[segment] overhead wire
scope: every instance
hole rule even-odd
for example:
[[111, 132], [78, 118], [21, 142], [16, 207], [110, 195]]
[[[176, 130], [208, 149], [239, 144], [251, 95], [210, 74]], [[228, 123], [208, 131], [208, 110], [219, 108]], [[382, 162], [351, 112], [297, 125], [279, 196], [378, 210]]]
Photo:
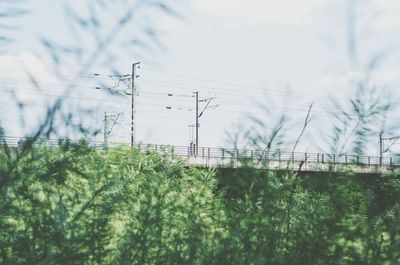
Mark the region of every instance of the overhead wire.
[[[120, 101], [108, 99], [99, 99], [80, 96], [68, 96], [56, 94], [49, 94], [44, 91], [36, 90], [32, 90], [26, 91], [25, 89], [26, 93], [43, 95], [53, 97], [57, 97], [70, 99], [85, 100], [99, 102], [107, 102], [120, 103]], [[309, 105], [299, 105], [294, 109], [285, 109], [285, 113], [305, 113]], [[321, 116], [325, 116], [332, 117], [331, 114], [335, 114], [339, 116], [347, 116], [358, 117], [358, 114], [345, 114], [335, 112], [337, 113], [318, 113], [313, 115]], [[161, 103], [163, 104], [157, 103], [146, 103], [138, 101], [137, 104], [140, 105], [145, 104], [145, 106], [150, 106], [157, 107], [166, 108], [169, 102]], [[242, 102], [240, 103], [229, 103], [229, 105], [237, 106], [242, 107], [247, 107], [251, 106], [254, 107], [254, 104], [249, 103], [249, 104]], [[189, 111], [193, 108], [183, 106], [175, 105], [170, 106], [175, 109], [181, 110], [185, 110]], [[268, 106], [277, 107], [283, 107], [288, 105], [276, 103], [268, 103]], [[237, 113], [237, 110], [223, 110], [223, 112], [233, 112]], [[4, 91], [11, 92], [15, 92], [15, 90], [9, 89], [1, 89]], [[389, 117], [388, 120], [396, 121], [400, 121], [399, 119], [395, 119]], [[218, 99], [221, 101], [228, 101], [225, 99]], [[301, 109], [302, 106], [305, 109]], [[214, 111], [220, 111], [219, 109]]]
[[[337, 112], [338, 110], [337, 106], [333, 105], [333, 103], [331, 102], [327, 102], [329, 103], [322, 104], [319, 102], [316, 103], [321, 107], [321, 109], [325, 111], [329, 111], [333, 112], [333, 111]], [[231, 103], [229, 104], [232, 105], [241, 105], [239, 106], [248, 105], [254, 107], [255, 105], [255, 103], [247, 103], [249, 104], [243, 103], [243, 99], [237, 99], [241, 102], [237, 104]], [[353, 111], [353, 107], [349, 105], [350, 106], [342, 106], [342, 110], [346, 112], [350, 112]], [[231, 102], [235, 101], [235, 99], [231, 99], [227, 98], [225, 96], [221, 98], [219, 98], [220, 101]], [[276, 102], [272, 103], [268, 102], [268, 105], [271, 106], [275, 106], [279, 104]], [[285, 107], [289, 106], [288, 105], [287, 103], [282, 102], [281, 105]], [[309, 104], [305, 104], [304, 107], [307, 108], [309, 107]], [[358, 116], [355, 114], [349, 114], [349, 116]], [[316, 105], [314, 101], [314, 106]]]
[[[227, 91], [227, 94], [223, 94], [222, 98], [229, 98], [234, 99], [243, 100], [244, 97], [250, 98], [251, 96], [258, 99], [258, 100], [263, 97], [267, 97], [270, 92], [266, 91], [265, 93], [255, 93], [243, 92], [231, 91]], [[318, 101], [319, 101], [323, 100], [326, 105], [331, 105], [334, 109], [337, 106], [333, 106], [332, 103], [332, 98], [328, 97], [322, 98], [318, 98], [308, 95], [312, 98], [310, 100], [314, 101], [318, 99]], [[166, 88], [164, 87], [175, 89], [187, 89], [191, 85], [187, 85], [183, 87], [177, 87], [168, 85], [156, 84], [156, 86], [160, 86]], [[198, 89], [199, 88], [195, 86], [194, 85], [192, 90]], [[292, 95], [294, 94], [288, 93], [280, 93], [283, 94]], [[300, 97], [296, 97], [297, 101]], [[277, 93], [273, 94], [272, 92], [273, 95], [278, 95]], [[349, 105], [346, 107], [348, 108], [351, 106]], [[145, 83], [147, 82], [145, 81], [141, 81]], [[215, 93], [218, 91], [212, 91]], [[282, 104], [286, 105], [288, 104], [284, 103]], [[219, 95], [222, 93], [218, 93]]]
[[[235, 113], [234, 117], [237, 118], [237, 114], [241, 112], [235, 107], [254, 107], [255, 104], [244, 102], [244, 97], [254, 96], [258, 99], [262, 96], [275, 95], [287, 95], [311, 98], [320, 102], [316, 103], [321, 105], [321, 101], [328, 102], [331, 98], [327, 96], [309, 94], [278, 90], [274, 89], [269, 89], [230, 82], [218, 81], [197, 77], [179, 74], [167, 73], [171, 75], [199, 81], [216, 84], [211, 86], [207, 84], [190, 84], [179, 82], [173, 82], [166, 80], [141, 80], [139, 84], [151, 86], [165, 87], [170, 88], [168, 92], [164, 93], [145, 91], [139, 91], [139, 97], [138, 106], [147, 107], [155, 107], [164, 109], [164, 111], [174, 111], [172, 110], [165, 110], [165, 105], [168, 101], [154, 103], [141, 102], [140, 98], [150, 99], [156, 97], [169, 97], [169, 94], [174, 95], [170, 97], [183, 99], [193, 97], [189, 94], [182, 94], [176, 93], [172, 90], [185, 90], [192, 89], [190, 91], [199, 90], [205, 93], [223, 93], [218, 100], [227, 104], [223, 107], [234, 107], [234, 110], [224, 109], [214, 110], [218, 113], [223, 113], [225, 118], [230, 113]], [[298, 108], [302, 107], [306, 108], [306, 105], [290, 105], [297, 107], [294, 109], [288, 109], [287, 103], [281, 102], [266, 103], [272, 107], [286, 107], [285, 112], [294, 115], [302, 115], [306, 114], [307, 110]], [[105, 101], [118, 103], [120, 101], [114, 101], [109, 99], [101, 100], [79, 96], [74, 97], [61, 95], [47, 94], [49, 96], [58, 96], [71, 99], [98, 101]], [[315, 116], [324, 116], [332, 118], [332, 114], [345, 115], [342, 113], [334, 113], [328, 114], [318, 113], [314, 113]], [[102, 74], [92, 75], [87, 77], [91, 80], [96, 80], [96, 76], [107, 77], [110, 75]], [[330, 106], [324, 106], [329, 110], [337, 111], [336, 107], [330, 102]], [[168, 104], [175, 107], [177, 111], [184, 109], [189, 110], [185, 107], [177, 105]], [[85, 89], [94, 87], [78, 85], [74, 87]], [[242, 91], [236, 88], [246, 88], [251, 90]], [[276, 113], [271, 113], [272, 116], [280, 116]], [[230, 88], [218, 86], [219, 85], [230, 86]], [[58, 89], [55, 83], [52, 87]], [[33, 93], [43, 93], [40, 90]], [[388, 118], [390, 120], [397, 121], [399, 120]], [[349, 115], [353, 117], [358, 115]]]
[[[305, 97], [309, 97], [330, 98], [326, 96], [305, 93], [301, 93], [290, 91], [284, 91], [276, 89], [267, 89], [264, 87], [260, 87], [241, 84], [235, 84], [237, 83], [218, 81], [212, 80], [195, 77], [190, 77], [186, 75], [173, 74], [179, 76], [185, 76], [186, 78], [190, 78], [198, 80], [205, 80], [209, 82], [217, 83], [227, 85], [248, 88], [252, 88], [258, 90], [258, 92], [251, 91], [251, 94], [263, 92], [261, 93], [266, 94], [271, 93], [296, 95]], [[250, 91], [243, 92], [235, 91], [231, 88], [228, 89], [220, 87], [206, 85], [197, 85], [189, 84], [191, 87], [195, 86], [199, 88], [211, 90], [215, 92], [215, 90], [224, 90], [230, 93], [241, 93], [241, 95], [248, 95]], [[183, 87], [188, 87], [188, 84], [183, 83], [178, 83], [169, 81], [161, 80], [145, 80], [144, 82], [152, 82], [164, 86], [167, 84], [171, 85], [178, 85], [182, 88]], [[94, 74], [96, 73], [87, 76], [77, 75], [73, 75], [75, 76], [88, 77], [94, 79], [99, 76], [106, 77], [108, 78], [111, 75], [107, 74]], [[9, 68], [4, 71], [11, 71]], [[53, 75], [55, 73], [48, 73]], [[16, 69], [12, 71], [17, 71]]]
[[[297, 95], [309, 97], [319, 97], [319, 100], [325, 100], [330, 98], [326, 96], [308, 94], [300, 93], [293, 93], [295, 92], [277, 90], [267, 89], [252, 86], [235, 84], [235, 85], [245, 87], [249, 87], [261, 89], [265, 97], [268, 93]], [[198, 87], [208, 89], [212, 89], [212, 93], [216, 93], [216, 90], [224, 90], [229, 92], [229, 96], [232, 97], [232, 94], [239, 96], [249, 96], [249, 91], [245, 92], [235, 91], [231, 89], [227, 89], [216, 87], [205, 86], [199, 85]], [[172, 82], [165, 81], [149, 80], [145, 80], [144, 83], [149, 82], [157, 83], [154, 85], [164, 86], [169, 83], [175, 84], [175, 86], [179, 84], [178, 88], [186, 88], [195, 85]], [[227, 84], [233, 84], [235, 83], [227, 82], [217, 81], [195, 77], [189, 77], [191, 78], [203, 80], [207, 80], [207, 82], [211, 82]], [[84, 88], [91, 88], [93, 87], [77, 85], [73, 87]], [[255, 94], [252, 91], [251, 95], [259, 97], [262, 94]], [[327, 105], [331, 105], [333, 102], [327, 102]], [[190, 76], [183, 75], [187, 78]], [[336, 108], [336, 106], [332, 106], [332, 108]], [[173, 74], [179, 76], [179, 74]], [[51, 84], [48, 81], [47, 84]], [[222, 100], [227, 100], [226, 98]], [[189, 95], [186, 97], [190, 97]]]
[[248, 90], [244, 92], [238, 91], [233, 90], [231, 87], [227, 88], [222, 87], [213, 85], [213, 86], [197, 84], [189, 83], [191, 84], [185, 83], [180, 83], [162, 80], [147, 80], [147, 79], [141, 82], [146, 83], [148, 83], [156, 85], [161, 85], [165, 86], [166, 85], [173, 86], [177, 88], [186, 88], [190, 87], [201, 88], [204, 90], [210, 90], [214, 92], [218, 90], [221, 91], [225, 91], [231, 93], [231, 92], [248, 95], [249, 93], [262, 94], [285, 94], [301, 96], [310, 97], [318, 97], [323, 98], [328, 96], [326, 96], [311, 94], [301, 93], [290, 91], [285, 91], [276, 89], [272, 89], [265, 87], [264, 88], [260, 87], [253, 91], [252, 90]]

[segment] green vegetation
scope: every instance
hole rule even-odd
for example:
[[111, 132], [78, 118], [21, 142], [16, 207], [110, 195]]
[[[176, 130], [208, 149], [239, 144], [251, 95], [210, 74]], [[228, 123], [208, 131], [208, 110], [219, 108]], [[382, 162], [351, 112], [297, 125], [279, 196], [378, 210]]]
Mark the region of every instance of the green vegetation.
[[3, 149], [0, 154], [0, 264], [400, 264], [400, 227], [398, 223], [400, 215], [400, 181], [398, 176], [318, 175], [301, 177], [291, 172], [274, 172], [245, 168], [241, 170], [213, 170], [188, 167], [167, 149], [158, 153], [120, 147], [104, 150], [93, 150], [84, 143], [72, 145], [65, 142], [56, 147], [45, 147], [13, 149]]

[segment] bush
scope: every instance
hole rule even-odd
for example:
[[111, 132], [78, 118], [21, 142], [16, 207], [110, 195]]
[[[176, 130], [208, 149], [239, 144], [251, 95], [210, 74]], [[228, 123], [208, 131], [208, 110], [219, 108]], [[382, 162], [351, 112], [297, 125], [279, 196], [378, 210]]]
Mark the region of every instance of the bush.
[[179, 158], [173, 157], [168, 149], [160, 152], [138, 150], [120, 147], [104, 150], [93, 150], [83, 142], [75, 145], [63, 143], [56, 147], [39, 147], [28, 150], [13, 149], [1, 151], [0, 166], [1, 179], [0, 220], [0, 264], [396, 264], [400, 262], [399, 255], [400, 229], [397, 224], [400, 211], [398, 199], [400, 194], [400, 182], [397, 176], [380, 176], [365, 179], [352, 175], [327, 177], [322, 175], [300, 177], [290, 172], [276, 172], [251, 169], [224, 172], [216, 170], [187, 167]]

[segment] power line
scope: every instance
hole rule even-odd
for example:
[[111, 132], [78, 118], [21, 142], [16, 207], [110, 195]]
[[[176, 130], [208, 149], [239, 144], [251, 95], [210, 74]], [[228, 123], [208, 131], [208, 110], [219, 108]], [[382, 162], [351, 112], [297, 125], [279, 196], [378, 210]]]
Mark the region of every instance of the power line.
[[[222, 96], [219, 92], [219, 97], [222, 98], [231, 98], [235, 99], [236, 98], [232, 96], [236, 96], [242, 100], [244, 96], [245, 97], [253, 96], [258, 99], [260, 99], [260, 97], [264, 97], [270, 95], [268, 94], [277, 95], [292, 95], [290, 96], [296, 95], [312, 97], [314, 102], [317, 96], [287, 92], [281, 91], [281, 93], [276, 93], [278, 92], [273, 93], [268, 89], [265, 90], [265, 93], [243, 92], [235, 91], [234, 90], [222, 89], [228, 93], [229, 94]], [[177, 86], [172, 86], [160, 84], [152, 84], [150, 85], [171, 88], [183, 89], [187, 90], [189, 88], [194, 88], [197, 86], [193, 85]], [[327, 96], [320, 96], [318, 100], [322, 100], [326, 102], [325, 105], [330, 105], [334, 108], [336, 108], [337, 107], [332, 105], [332, 98], [331, 98]], [[214, 87], [219, 91], [222, 90], [216, 87]], [[344, 107], [349, 108], [352, 106], [350, 105]], [[211, 92], [215, 93], [218, 91], [214, 90]], [[149, 81], [143, 81], [144, 84]], [[296, 99], [299, 100], [298, 96]]]
[[[259, 95], [276, 94], [283, 95], [281, 94], [288, 95], [293, 95], [305, 97], [310, 97], [329, 98], [328, 96], [318, 95], [312, 94], [300, 93], [288, 91], [284, 91], [276, 89], [272, 89], [265, 87], [264, 88], [258, 87], [256, 91], [246, 90], [246, 92], [235, 91], [230, 87], [226, 88], [219, 86], [208, 86], [196, 84], [182, 83], [178, 83], [169, 81], [161, 80], [150, 80], [146, 79], [142, 82], [145, 84], [151, 84], [157, 86], [166, 86], [185, 89], [197, 87], [197, 88], [201, 88], [204, 90], [209, 90], [213, 92], [220, 91], [225, 91], [231, 93], [233, 90], [235, 94], [244, 95], [255, 94]], [[244, 88], [242, 87], [246, 88], [246, 86], [238, 86]]]
[[[187, 78], [220, 84], [245, 88], [252, 88], [257, 90], [255, 91], [260, 91], [265, 94], [270, 93], [286, 94], [295, 95], [306, 97], [330, 98], [326, 96], [313, 94], [293, 92], [267, 88], [235, 83], [222, 81], [218, 81], [207, 79], [185, 75], [177, 74], [170, 74], [177, 76], [183, 76]], [[169, 81], [161, 80], [147, 80], [143, 82], [152, 82], [164, 86], [167, 84], [179, 85], [179, 86], [187, 88], [189, 84], [189, 86], [200, 88], [215, 90], [225, 90], [231, 93], [232, 91], [232, 86], [228, 89], [224, 89], [220, 87], [212, 86], [207, 86], [195, 84], [195, 85], [184, 83], [178, 83]], [[113, 75], [105, 74], [100, 74], [97, 73], [85, 76], [81, 75], [74, 75], [77, 76], [88, 77], [93, 79], [97, 76], [109, 77]], [[250, 94], [259, 93], [252, 91]], [[244, 94], [248, 96], [249, 91]], [[52, 75], [55, 73], [48, 73]]]
[[[243, 101], [243, 98], [238, 98], [222, 96], [219, 96], [220, 101], [227, 102], [231, 105], [242, 106], [249, 106], [253, 107], [261, 104], [259, 103], [261, 102], [247, 102], [247, 103]], [[149, 92], [145, 92], [144, 95], [148, 97], [156, 97], [161, 98], [166, 97], [169, 95], [163, 93]], [[279, 104], [278, 102], [274, 102], [272, 103], [268, 103], [268, 106], [282, 106], [287, 107], [288, 105], [287, 103], [283, 103]], [[332, 110], [336, 110], [338, 109], [333, 106], [329, 106], [328, 109], [325, 104], [325, 109], [327, 110], [331, 109]], [[308, 107], [310, 105], [308, 104], [304, 104], [304, 107]], [[190, 97], [187, 95], [182, 95], [182, 97]], [[302, 105], [298, 105], [296, 106], [300, 106]], [[318, 104], [322, 105], [319, 103], [318, 103]], [[239, 102], [241, 103], [236, 103]]]
[[[37, 95], [41, 95], [58, 98], [68, 99], [83, 100], [99, 102], [110, 102], [121, 103], [118, 101], [106, 99], [102, 99], [88, 98], [80, 96], [75, 96], [77, 97], [71, 96], [61, 95], [55, 94], [51, 94], [40, 91], [24, 91], [24, 93]], [[15, 93], [15, 90], [1, 90], [3, 91], [13, 93]]]
[[[267, 94], [267, 93], [271, 93], [273, 92], [281, 94], [285, 94], [296, 95], [306, 96], [310, 97], [310, 96], [314, 97], [325, 98], [330, 98], [328, 97], [319, 95], [315, 95], [300, 93], [285, 92], [285, 91], [276, 90], [266, 89], [268, 90], [263, 89], [263, 92]], [[229, 89], [229, 94], [231, 95], [235, 93], [238, 93], [244, 96], [249, 96], [248, 92], [244, 94], [243, 93], [243, 92], [232, 91], [232, 89]], [[165, 86], [164, 85], [169, 82], [167, 81], [155, 81], [149, 80], [151, 81], [143, 81], [146, 82], [159, 82], [158, 86], [159, 85]], [[215, 87], [204, 86], [204, 88], [213, 89], [215, 93], [215, 89], [221, 90], [221, 88]], [[178, 83], [180, 85], [186, 87], [186, 88], [192, 86], [187, 84]], [[92, 88], [88, 86], [83, 86], [77, 85], [73, 87]], [[212, 82], [221, 83], [228, 83], [226, 82], [218, 81], [214, 81]], [[241, 86], [249, 87], [253, 87], [254, 86], [240, 85]], [[112, 75], [110, 75], [103, 75], [108, 77]], [[263, 88], [256, 87], [254, 88], [261, 89]], [[253, 92], [249, 94], [253, 95], [255, 94]], [[328, 104], [330, 105], [333, 103], [329, 102]], [[332, 106], [333, 109], [336, 106]], [[200, 79], [198, 78], [196, 77], [196, 79]], [[225, 100], [227, 99], [223, 99], [221, 100]], [[209, 81], [211, 80], [206, 79]], [[260, 94], [256, 94], [255, 95], [258, 95]], [[178, 84], [176, 83], [174, 83], [174, 84]]]
[[[245, 88], [251, 88], [259, 90], [264, 90], [267, 88], [251, 85], [245, 84], [241, 83], [241, 84], [233, 82], [229, 82], [220, 80], [216, 80], [190, 75], [179, 73], [175, 73], [167, 71], [161, 71], [148, 66], [143, 70], [146, 71], [163, 74], [165, 75], [172, 76], [180, 77], [186, 79], [196, 80], [209, 83], [220, 84]], [[65, 65], [84, 66], [84, 64], [74, 63], [61, 63], [63, 64], [56, 63], [50, 60], [46, 60], [39, 58], [34, 59], [38, 61], [46, 62], [50, 64], [58, 67], [61, 65]], [[288, 92], [288, 93], [305, 96], [309, 96], [326, 97], [322, 95], [315, 95], [303, 93], [292, 92]], [[92, 66], [101, 68], [110, 69], [109, 65], [103, 64], [105, 65], [98, 64]], [[96, 75], [105, 77], [110, 76], [107, 74], [96, 74]], [[273, 89], [268, 89], [269, 91], [273, 90], [281, 93], [285, 91]], [[30, 61], [29, 64], [38, 64], [40, 63]], [[23, 61], [22, 59], [18, 61]], [[69, 73], [64, 71], [63, 71], [65, 73]], [[213, 88], [212, 86], [208, 88]], [[14, 59], [12, 60], [9, 61], [14, 61]], [[198, 87], [201, 87], [199, 86], [195, 85]], [[7, 71], [7, 69], [4, 70]], [[55, 73], [50, 73], [53, 74]]]
[[[99, 99], [80, 96], [69, 96], [57, 94], [51, 94], [44, 91], [30, 90], [31, 88], [29, 86], [28, 90], [24, 89], [28, 94], [36, 94], [53, 97], [71, 99], [81, 100], [85, 100], [99, 102], [106, 102], [120, 103], [120, 101], [107, 99]], [[314, 113], [313, 115], [317, 116], [321, 116], [332, 117], [332, 115], [358, 117], [358, 115], [354, 114], [345, 114], [338, 112], [326, 113], [328, 114], [320, 113]], [[230, 103], [227, 105], [247, 107], [249, 106], [253, 106], [256, 104], [247, 104], [243, 102], [237, 103]], [[145, 104], [145, 106], [149, 106], [160, 107], [165, 108], [165, 104], [145, 103], [138, 102], [137, 104]], [[302, 113], [306, 110], [298, 109], [285, 109], [285, 112], [292, 114], [298, 112]], [[268, 103], [268, 106], [278, 107], [282, 106], [283, 107], [288, 107], [284, 103], [280, 104], [277, 101], [272, 103]], [[185, 107], [179, 106], [173, 106], [172, 109], [187, 110], [192, 110]], [[12, 93], [17, 92], [12, 89], [1, 89], [4, 91]], [[400, 121], [400, 120], [388, 117], [387, 120], [392, 120], [390, 121], [396, 122]], [[220, 101], [224, 102], [234, 102], [226, 99], [222, 98], [221, 97]], [[221, 110], [224, 112], [233, 112], [226, 110]], [[190, 96], [183, 94], [179, 96]], [[302, 107], [302, 105], [297, 105], [298, 107]], [[335, 110], [332, 106], [331, 110]], [[146, 96], [151, 98], [151, 95]], [[88, 88], [94, 88], [89, 86], [88, 86]], [[305, 107], [308, 105], [304, 105], [304, 109]], [[232, 111], [237, 112], [238, 111]]]
[[[91, 98], [79, 96], [68, 96], [56, 94], [50, 94], [43, 91], [27, 91], [24, 93], [42, 95], [52, 97], [68, 99], [75, 100], [82, 100], [98, 102], [105, 102], [122, 103], [116, 100], [111, 100], [107, 98], [105, 99], [101, 99]], [[327, 117], [331, 119], [334, 114], [341, 116], [346, 116], [359, 117], [355, 114], [345, 114], [337, 112], [335, 113], [326, 113], [328, 114], [320, 113], [314, 113], [313, 116]], [[138, 105], [144, 104], [143, 108], [144, 107], [149, 106], [165, 108], [165, 104], [145, 103], [137, 102]], [[293, 114], [298, 113], [304, 114], [306, 110], [300, 109], [286, 109], [285, 112]], [[187, 107], [179, 106], [174, 106], [172, 105], [169, 109], [183, 110], [192, 111], [192, 109]], [[250, 104], [246, 104], [242, 103], [234, 104], [230, 103], [230, 105], [242, 106], [244, 107], [253, 106]], [[236, 113], [239, 111], [220, 110], [220, 112], [231, 113]], [[399, 122], [400, 120], [389, 117], [385, 119], [395, 122]], [[268, 105], [273, 106], [286, 106], [281, 104], [274, 103]], [[3, 90], [11, 93], [15, 92], [15, 90], [9, 89], [7, 90], [3, 89]], [[225, 101], [222, 98], [221, 101]]]

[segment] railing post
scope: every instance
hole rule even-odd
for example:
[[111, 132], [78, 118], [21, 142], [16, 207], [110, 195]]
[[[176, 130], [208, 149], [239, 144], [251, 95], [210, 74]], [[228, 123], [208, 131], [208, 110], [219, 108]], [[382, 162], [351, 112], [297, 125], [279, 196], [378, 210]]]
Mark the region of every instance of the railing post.
[[358, 165], [359, 163], [359, 156], [357, 154], [356, 159], [357, 157], [356, 161]]
[[222, 148], [222, 160], [224, 160], [224, 148]]
[[317, 154], [317, 164], [319, 164], [319, 158], [320, 154], [318, 152]]
[[368, 165], [370, 165], [370, 156], [368, 156]]
[[210, 148], [208, 146], [208, 159], [210, 159]]
[[239, 167], [239, 149], [236, 149], [236, 166]]
[[205, 154], [204, 147], [202, 147], [202, 156], [204, 159]]
[[187, 151], [187, 155], [189, 159], [191, 151], [191, 146], [188, 146]]
[[252, 149], [251, 151], [251, 160], [253, 161], [254, 160], [253, 151]]
[[392, 159], [392, 157], [390, 157], [390, 166], [393, 166]]
[[321, 154], [322, 164], [324, 164], [324, 154]]
[[307, 153], [305, 153], [304, 166], [305, 171], [307, 168]]
[[281, 162], [281, 153], [279, 149], [278, 153], [279, 165]]
[[333, 164], [336, 164], [336, 156], [337, 155], [333, 154]]
[[345, 155], [345, 164], [348, 164], [348, 157], [349, 156]]

